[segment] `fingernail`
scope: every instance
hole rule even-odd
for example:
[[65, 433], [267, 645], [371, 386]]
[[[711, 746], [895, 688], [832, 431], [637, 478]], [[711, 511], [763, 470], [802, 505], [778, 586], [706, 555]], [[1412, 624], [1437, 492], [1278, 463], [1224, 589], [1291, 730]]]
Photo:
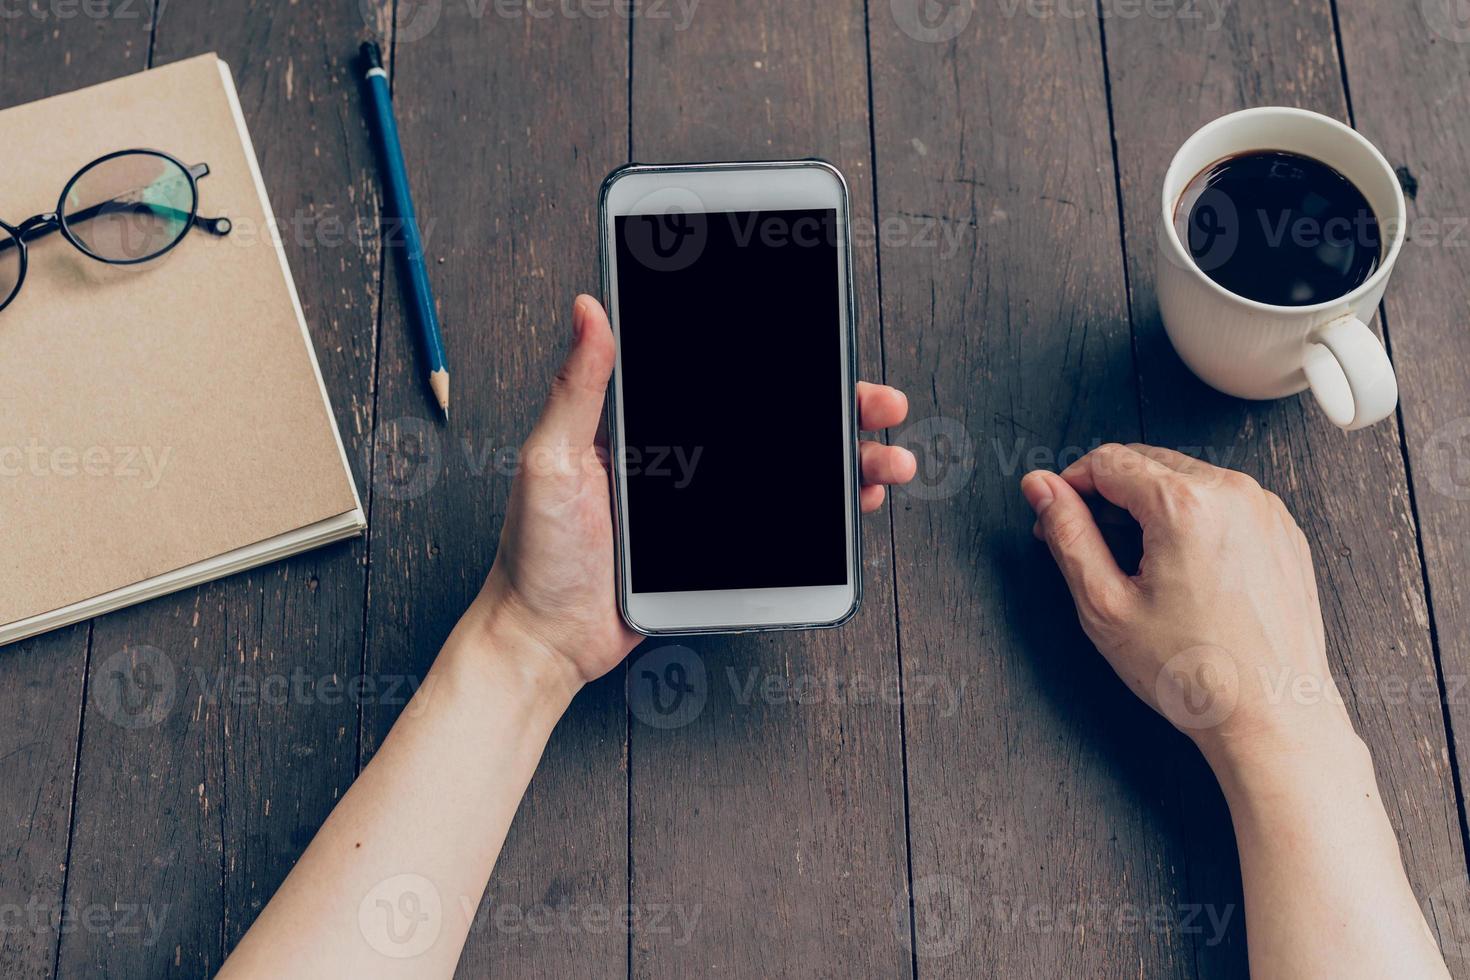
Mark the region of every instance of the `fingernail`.
[[591, 311], [594, 301], [585, 294], [580, 294], [574, 302], [573, 311], [573, 323], [575, 335], [580, 338], [585, 331], [586, 323]]
[[1024, 476], [1021, 482], [1021, 489], [1024, 496], [1038, 517], [1054, 502], [1054, 495], [1046, 479], [1042, 476], [1040, 471], [1034, 471]]

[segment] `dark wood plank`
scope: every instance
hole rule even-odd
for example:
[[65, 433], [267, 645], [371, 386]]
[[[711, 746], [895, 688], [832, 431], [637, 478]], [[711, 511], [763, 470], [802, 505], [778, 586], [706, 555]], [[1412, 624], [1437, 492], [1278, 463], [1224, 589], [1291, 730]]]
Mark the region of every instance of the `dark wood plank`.
[[[645, 660], [629, 664], [635, 721], [631, 732], [633, 904], [642, 910], [668, 906], [698, 926], [658, 930], [649, 921], [635, 936], [632, 974], [644, 978], [714, 973], [741, 976], [901, 976], [909, 973], [900, 715], [895, 699], [871, 693], [898, 689], [889, 522], [882, 513], [864, 522], [865, 591], [863, 612], [841, 630], [725, 639], [692, 639], [682, 644], [704, 668], [701, 711], [685, 725], [668, 730], [651, 710]], [[862, 3], [780, 5], [740, 2], [700, 5], [691, 19], [645, 16], [634, 24], [632, 151], [642, 161], [825, 157], [843, 169], [853, 192], [860, 365], [866, 378], [882, 377]], [[669, 644], [649, 641], [639, 654], [657, 658]]]
[[[66, 974], [203, 975], [213, 972], [271, 895], [355, 773], [357, 706], [333, 687], [334, 679], [348, 684], [361, 670], [366, 544], [358, 542], [333, 547], [100, 619], [95, 628], [68, 896], [75, 908], [133, 906], [152, 912], [159, 927], [123, 937], [78, 930], [62, 938], [61, 968]], [[378, 271], [376, 170], [351, 65], [363, 20], [357, 5], [242, 3], [166, 6], [156, 34], [155, 64], [215, 49], [231, 65], [342, 434], [363, 487], [371, 402]], [[160, 682], [141, 728], [117, 723], [115, 685], [147, 682]]]
[[[19, 978], [51, 977], [60, 939], [60, 926], [90, 624], [82, 624], [0, 649], [0, 717], [13, 721], [0, 729], [0, 909], [6, 910], [5, 928], [0, 929], [0, 975]], [[97, 9], [106, 16], [59, 19], [37, 16], [27, 4], [14, 9], [18, 15], [7, 19], [0, 40], [0, 106], [8, 107], [71, 90], [145, 67], [150, 37], [148, 13], [139, 5], [112, 4]], [[21, 201], [7, 198], [5, 218], [13, 223], [50, 206], [51, 201]], [[57, 174], [57, 191], [67, 174]]]
[[[1331, 661], [1358, 728], [1374, 754], [1380, 784], [1413, 884], [1421, 894], [1449, 877], [1465, 875], [1458, 799], [1448, 764], [1445, 726], [1435, 697], [1395, 699], [1394, 691], [1435, 691], [1435, 665], [1398, 430], [1392, 422], [1347, 435], [1330, 425], [1307, 397], [1266, 404], [1247, 404], [1213, 393], [1193, 377], [1172, 352], [1159, 321], [1154, 293], [1158, 190], [1173, 151], [1194, 129], [1220, 114], [1250, 105], [1295, 104], [1346, 120], [1347, 110], [1328, 0], [1289, 5], [1260, 0], [1242, 0], [1224, 9], [1223, 20], [1143, 17], [1108, 23], [1107, 36], [1134, 318], [1144, 398], [1144, 428], [1149, 441], [1209, 447], [1283, 496], [1313, 543]], [[1240, 901], [1236, 859], [1228, 818], [1207, 772], [1196, 763], [1184, 775], [1192, 900], [1226, 906]], [[1203, 975], [1237, 976], [1244, 967], [1243, 917], [1229, 940], [1217, 946], [1196, 943]], [[1408, 319], [1422, 297], [1438, 292], [1426, 281], [1418, 292], [1398, 281], [1392, 288]], [[1389, 105], [1418, 106], [1428, 100], [1405, 87]], [[1445, 909], [1467, 915], [1463, 893]]]
[[[448, 3], [422, 6], [403, 24], [395, 55], [395, 101], [449, 352], [453, 381], [451, 424], [441, 425], [424, 383], [425, 365], [404, 319], [399, 280], [390, 262], [382, 337], [367, 658], [369, 672], [422, 675], [490, 567], [505, 510], [513, 458], [499, 453], [519, 446], [531, 427], [568, 340], [571, 302], [577, 291], [597, 291], [597, 189], [604, 174], [625, 158], [627, 19], [531, 17], [524, 7]], [[620, 669], [581, 695], [554, 734], [506, 842], [460, 966], [466, 976], [626, 976], [628, 934], [618, 923], [627, 899], [626, 711]], [[374, 704], [364, 714], [363, 759], [381, 742], [398, 710]]]
[[[1356, 124], [1402, 172], [1408, 198], [1409, 240], [1385, 299], [1386, 327], [1401, 389], [1401, 415], [1444, 690], [1462, 786], [1470, 751], [1470, 589], [1464, 570], [1470, 566], [1470, 338], [1464, 319], [1470, 285], [1465, 274], [1470, 255], [1470, 131], [1465, 124], [1470, 101], [1463, 82], [1470, 67], [1470, 29], [1461, 6], [1446, 0], [1426, 0], [1418, 4], [1348, 4], [1340, 8], [1341, 43], [1349, 77]], [[1470, 977], [1470, 881], [1460, 868], [1441, 881], [1415, 881], [1456, 975]], [[1431, 709], [1419, 699], [1412, 706], [1417, 713]], [[1450, 776], [1441, 766], [1435, 773], [1448, 784]]]
[[81, 624], [0, 650], [0, 717], [13, 720], [0, 735], [0, 907], [7, 916], [4, 930], [0, 930], [0, 973], [11, 978], [51, 977], [57, 948], [67, 862], [67, 853], [89, 626]]
[[962, 235], [956, 252], [884, 245], [881, 254], [889, 380], [910, 390], [915, 425], [894, 438], [920, 452], [922, 485], [909, 492], [895, 516], [900, 635], [906, 685], [927, 677], [966, 687], [958, 712], [939, 704], [909, 704], [906, 715], [916, 957], [923, 976], [1183, 976], [1194, 972], [1188, 938], [1181, 934], [1183, 887], [1174, 769], [1179, 739], [1130, 695], [1083, 636], [1049, 553], [1031, 537], [1033, 516], [1018, 490], [1019, 478], [1033, 466], [1059, 468], [1101, 441], [1135, 439], [1138, 421], [1098, 21], [1092, 16], [1008, 14], [994, 5], [950, 5], [937, 20], [923, 3], [872, 4], [870, 17], [880, 220], [935, 216]]

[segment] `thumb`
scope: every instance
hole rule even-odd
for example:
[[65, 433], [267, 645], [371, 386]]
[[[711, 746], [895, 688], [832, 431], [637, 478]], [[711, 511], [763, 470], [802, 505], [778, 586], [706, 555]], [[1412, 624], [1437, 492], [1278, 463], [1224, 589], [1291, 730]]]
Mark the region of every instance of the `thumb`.
[[573, 308], [573, 340], [565, 359], [552, 382], [551, 389], [532, 437], [545, 443], [585, 447], [592, 445], [601, 419], [606, 390], [615, 362], [615, 343], [607, 316], [600, 303], [593, 297], [583, 294], [576, 298]]
[[1072, 486], [1057, 475], [1044, 471], [1033, 471], [1024, 477], [1021, 484], [1022, 492], [1037, 515], [1038, 527], [1066, 581], [1080, 610], [1107, 619], [1105, 611], [1117, 610], [1130, 596], [1132, 584], [1123, 572], [1103, 538], [1090, 509]]

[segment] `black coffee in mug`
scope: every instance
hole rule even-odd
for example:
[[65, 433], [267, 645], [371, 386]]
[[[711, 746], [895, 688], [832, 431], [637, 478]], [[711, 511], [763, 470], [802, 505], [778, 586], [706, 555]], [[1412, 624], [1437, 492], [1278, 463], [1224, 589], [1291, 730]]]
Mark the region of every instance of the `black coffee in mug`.
[[1315, 159], [1282, 151], [1250, 151], [1215, 162], [1198, 174], [1184, 190], [1175, 208], [1174, 226], [1196, 264], [1208, 277], [1232, 293], [1262, 303], [1279, 306], [1305, 306], [1340, 298], [1366, 281], [1380, 265], [1382, 249], [1378, 219], [1362, 192], [1336, 169]]

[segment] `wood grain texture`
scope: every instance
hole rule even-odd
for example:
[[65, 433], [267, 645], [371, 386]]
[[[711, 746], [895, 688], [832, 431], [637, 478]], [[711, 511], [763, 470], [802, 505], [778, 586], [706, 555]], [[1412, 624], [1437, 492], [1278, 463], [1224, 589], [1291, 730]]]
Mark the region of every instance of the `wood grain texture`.
[[[1015, 483], [1030, 466], [1057, 466], [1102, 440], [1138, 438], [1210, 454], [1282, 493], [1313, 541], [1334, 670], [1370, 748], [1413, 883], [1456, 976], [1470, 976], [1470, 891], [1453, 760], [1470, 759], [1470, 595], [1460, 573], [1470, 559], [1470, 340], [1462, 325], [1470, 215], [1465, 79], [1470, 37], [1451, 0], [1342, 4], [1339, 26], [1356, 124], [1416, 180], [1408, 247], [1386, 298], [1387, 328], [1403, 391], [1402, 421], [1343, 436], [1302, 401], [1250, 406], [1209, 392], [1178, 363], [1160, 327], [1153, 291], [1156, 190], [1173, 149], [1202, 122], [1242, 105], [1288, 103], [1348, 117], [1330, 0], [1177, 2], [1118, 17], [1064, 16], [1078, 4], [758, 3], [643, 4], [639, 17], [532, 17], [517, 5], [400, 2], [394, 92], [455, 375], [453, 425], [437, 422], [392, 265], [382, 280], [377, 172], [350, 63], [363, 28], [392, 37], [391, 1], [165, 4], [152, 58], [160, 63], [215, 49], [231, 63], [355, 474], [373, 513], [371, 541], [330, 548], [0, 650], [0, 910], [36, 906], [42, 927], [0, 928], [0, 974], [205, 976], [220, 965], [388, 728], [488, 569], [504, 514], [512, 449], [525, 437], [565, 345], [572, 294], [597, 289], [597, 183], [620, 161], [822, 155], [841, 166], [853, 189], [863, 374], [907, 388], [912, 422], [892, 436], [921, 455], [921, 485], [865, 524], [867, 602], [859, 619], [838, 632], [683, 642], [682, 662], [703, 668], [697, 717], [672, 729], [646, 710], [650, 669], [672, 644], [653, 642], [579, 698], [555, 734], [506, 844], [460, 965], [463, 976], [1061, 976], [1234, 977], [1245, 973], [1244, 915], [1228, 813], [1194, 750], [1125, 691], [1082, 636]], [[146, 3], [112, 3], [96, 16], [6, 18], [0, 40], [0, 106], [19, 103], [145, 67], [151, 55]], [[372, 691], [360, 699], [331, 693], [361, 675]]]
[[[1441, 669], [1441, 692], [1445, 699], [1462, 786], [1470, 748], [1470, 590], [1464, 572], [1470, 565], [1470, 338], [1465, 319], [1470, 300], [1470, 134], [1465, 125], [1470, 99], [1465, 80], [1470, 67], [1470, 26], [1463, 6], [1444, 0], [1426, 0], [1416, 4], [1342, 4], [1339, 11], [1342, 49], [1348, 72], [1355, 123], [1403, 174], [1409, 217], [1408, 241], [1385, 299], [1386, 329], [1401, 388], [1401, 417]], [[1457, 867], [1439, 883], [1420, 877], [1415, 884], [1456, 976], [1470, 976], [1470, 879]]]
[[19, 978], [51, 977], [60, 936], [59, 917], [62, 905], [89, 626], [80, 624], [0, 650], [0, 716], [11, 721], [0, 730], [0, 857], [0, 907], [6, 911], [6, 927], [0, 931], [0, 975]]
[[900, 629], [906, 686], [928, 676], [969, 685], [958, 713], [933, 705], [909, 705], [907, 727], [916, 953], [923, 976], [1183, 976], [1191, 973], [1174, 768], [1179, 739], [1125, 689], [1083, 636], [1050, 555], [1032, 536], [1033, 515], [1018, 491], [1019, 478], [1032, 467], [1059, 468], [1100, 442], [1136, 438], [1138, 421], [1098, 25], [1091, 16], [1032, 16], [1026, 6], [952, 5], [944, 19], [925, 18], [923, 4], [873, 4], [871, 35], [880, 217], [934, 216], [964, 233], [956, 254], [885, 245], [881, 253], [890, 380], [910, 391], [915, 426], [894, 438], [920, 452], [922, 484], [907, 493], [895, 521]]
[[[84, 623], [0, 649], [0, 718], [8, 720], [0, 729], [0, 909], [6, 910], [4, 928], [0, 928], [0, 975], [18, 978], [51, 977], [61, 937], [60, 928], [86, 663], [91, 624]], [[121, 3], [97, 8], [108, 16], [56, 19], [42, 4], [39, 14], [27, 6], [15, 8], [17, 15], [6, 19], [0, 38], [0, 108], [17, 105], [98, 82], [146, 67], [150, 37], [148, 12], [134, 3], [129, 17]], [[0, 195], [0, 216], [12, 224], [54, 206], [54, 200], [23, 201]], [[58, 194], [69, 174], [56, 174]]]
[[[864, 604], [859, 616], [840, 630], [680, 641], [703, 667], [702, 710], [684, 726], [666, 730], [649, 723], [646, 666], [669, 642], [649, 641], [629, 664], [635, 718], [631, 732], [633, 905], [641, 910], [666, 906], [698, 921], [691, 935], [645, 927], [634, 936], [632, 974], [637, 977], [730, 976], [903, 976], [909, 972], [900, 711], [895, 698], [877, 692], [898, 690], [887, 512], [864, 520]], [[821, 156], [838, 165], [850, 182], [854, 223], [860, 365], [865, 378], [882, 377], [862, 3], [804, 5], [742, 2], [700, 5], [682, 27], [676, 16], [639, 18], [633, 33], [632, 152], [639, 161], [763, 159]], [[778, 480], [751, 492], [780, 493]], [[753, 435], [779, 446], [779, 432]]]
[[[1108, 23], [1107, 36], [1133, 310], [1143, 394], [1145, 435], [1151, 442], [1204, 446], [1231, 467], [1245, 470], [1283, 497], [1313, 544], [1331, 663], [1359, 731], [1373, 752], [1380, 786], [1413, 885], [1420, 895], [1465, 872], [1459, 806], [1435, 684], [1436, 671], [1414, 526], [1398, 434], [1392, 422], [1347, 435], [1329, 424], [1308, 397], [1252, 405], [1217, 394], [1192, 377], [1171, 350], [1158, 318], [1154, 284], [1159, 185], [1173, 152], [1191, 132], [1215, 116], [1250, 105], [1293, 104], [1344, 119], [1348, 117], [1330, 7], [1326, 1], [1295, 4], [1244, 0], [1224, 7], [1221, 20], [1145, 17]], [[1237, 862], [1228, 817], [1206, 771], [1195, 763], [1185, 775], [1191, 887], [1195, 900], [1224, 906], [1239, 901]], [[1243, 919], [1236, 919], [1237, 932], [1217, 947], [1195, 944], [1201, 975], [1233, 976], [1244, 969]], [[1447, 915], [1467, 915], [1464, 890], [1444, 903]], [[1409, 304], [1419, 297], [1398, 280], [1391, 288], [1399, 303]], [[1394, 105], [1422, 104], [1426, 96], [1403, 89]], [[1402, 55], [1390, 70], [1409, 70]]]
[[[489, 571], [504, 516], [517, 448], [527, 435], [570, 338], [570, 308], [577, 291], [597, 291], [597, 189], [604, 174], [626, 158], [627, 19], [561, 16], [531, 17], [524, 7], [447, 3], [419, 6], [401, 24], [394, 59], [395, 104], [450, 361], [452, 384], [451, 422], [443, 426], [424, 381], [424, 363], [404, 317], [400, 278], [390, 261], [382, 334], [367, 657], [368, 672], [421, 676]], [[620, 670], [582, 692], [555, 732], [520, 808], [471, 931], [460, 969], [465, 976], [625, 977], [629, 932], [617, 923], [627, 900], [626, 712]], [[398, 712], [376, 704], [364, 711], [363, 758], [371, 757]]]
[[[263, 907], [354, 775], [358, 705], [335, 684], [349, 684], [360, 670], [367, 545], [358, 542], [331, 547], [97, 620], [89, 680], [68, 898], [74, 908], [137, 908], [143, 917], [138, 932], [111, 935], [83, 927], [62, 937], [63, 974], [200, 976], [213, 971]], [[167, 6], [156, 30], [154, 64], [215, 50], [230, 64], [343, 438], [362, 487], [370, 429], [378, 257], [375, 165], [350, 64], [364, 23], [357, 5], [289, 5], [242, 3]], [[265, 247], [270, 229], [236, 229], [253, 233], [254, 247]], [[129, 698], [144, 714], [118, 713], [119, 697]]]

